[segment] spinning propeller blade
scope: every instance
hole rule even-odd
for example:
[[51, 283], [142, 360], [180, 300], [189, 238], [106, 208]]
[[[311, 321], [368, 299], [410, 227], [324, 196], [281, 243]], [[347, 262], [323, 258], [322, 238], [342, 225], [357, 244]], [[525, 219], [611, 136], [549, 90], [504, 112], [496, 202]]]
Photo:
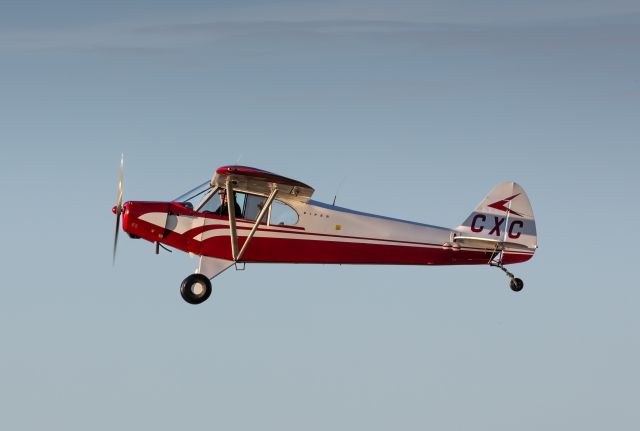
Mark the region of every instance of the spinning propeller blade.
[[123, 183], [123, 169], [124, 157], [122, 153], [121, 160], [119, 178], [117, 199], [115, 208], [116, 219], [115, 232], [113, 250], [113, 259], [112, 264], [115, 265], [116, 253], [120, 221], [120, 216], [122, 212]]

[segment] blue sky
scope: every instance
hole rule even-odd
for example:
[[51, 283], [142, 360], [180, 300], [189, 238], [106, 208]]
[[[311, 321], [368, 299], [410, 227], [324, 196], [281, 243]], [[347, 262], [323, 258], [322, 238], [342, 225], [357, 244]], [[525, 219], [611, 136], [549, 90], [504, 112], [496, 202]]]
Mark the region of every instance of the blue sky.
[[[114, 2], [3, 2], [0, 15], [0, 125], [2, 194], [8, 214], [2, 254], [0, 317], [0, 428], [109, 429], [215, 427], [223, 429], [578, 429], [637, 429], [640, 422], [635, 400], [640, 382], [636, 274], [637, 171], [640, 100], [640, 7], [634, 1], [398, 1]], [[214, 296], [200, 307], [187, 306], [178, 295], [179, 282], [194, 270], [196, 261], [178, 253], [154, 255], [152, 245], [121, 237], [116, 268], [110, 266], [119, 157], [125, 152], [125, 199], [170, 199], [210, 177], [219, 165], [240, 162], [302, 180], [316, 188], [315, 198], [355, 209], [449, 227], [457, 226], [496, 183], [516, 179], [529, 194], [537, 220], [540, 248], [532, 261], [511, 268], [526, 281], [523, 293], [512, 294], [502, 273], [485, 267], [400, 267], [285, 265], [248, 265], [245, 272], [228, 271], [214, 280]]]

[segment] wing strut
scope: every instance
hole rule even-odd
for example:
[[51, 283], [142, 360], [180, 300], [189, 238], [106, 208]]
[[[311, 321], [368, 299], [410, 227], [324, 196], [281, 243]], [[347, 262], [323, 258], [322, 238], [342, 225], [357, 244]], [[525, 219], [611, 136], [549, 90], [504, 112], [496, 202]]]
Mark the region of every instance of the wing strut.
[[278, 192], [278, 188], [274, 188], [262, 208], [251, 230], [239, 252], [238, 251], [238, 241], [236, 224], [235, 203], [235, 197], [233, 191], [233, 186], [229, 180], [226, 185], [226, 189], [229, 220], [229, 225], [231, 241], [231, 246], [233, 261], [236, 262], [240, 260], [247, 248], [259, 226], [260, 222], [270, 207], [274, 199]]
[[264, 205], [260, 212], [252, 229], [246, 239], [240, 251], [235, 258], [236, 261], [240, 260], [246, 250], [249, 243], [253, 237], [264, 215], [268, 210], [273, 200], [278, 192], [278, 189], [273, 189], [267, 200]]
[[233, 193], [233, 187], [229, 179], [226, 184], [227, 203], [228, 207], [229, 225], [230, 230], [231, 244], [232, 255], [234, 262], [236, 259], [238, 246], [237, 237], [236, 223], [235, 210], [235, 197]]

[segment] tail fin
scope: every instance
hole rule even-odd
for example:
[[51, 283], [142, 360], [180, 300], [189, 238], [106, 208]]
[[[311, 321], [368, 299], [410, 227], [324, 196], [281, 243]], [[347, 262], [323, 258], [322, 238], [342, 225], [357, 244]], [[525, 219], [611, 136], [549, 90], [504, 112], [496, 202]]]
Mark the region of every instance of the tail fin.
[[466, 219], [456, 230], [466, 235], [480, 238], [484, 238], [512, 243], [520, 244], [533, 249], [537, 248], [537, 240], [535, 220], [530, 202], [523, 188], [515, 182], [509, 182], [496, 185]]

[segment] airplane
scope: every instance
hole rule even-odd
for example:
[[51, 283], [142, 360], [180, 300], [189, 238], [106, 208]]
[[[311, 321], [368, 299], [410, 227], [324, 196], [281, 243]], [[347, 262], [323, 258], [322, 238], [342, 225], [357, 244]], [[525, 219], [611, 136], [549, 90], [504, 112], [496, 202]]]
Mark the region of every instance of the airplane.
[[487, 265], [500, 269], [508, 276], [510, 288], [517, 293], [523, 289], [525, 283], [506, 269], [505, 265], [525, 262], [532, 258], [538, 246], [535, 221], [531, 205], [523, 188], [515, 182], [506, 182], [495, 186], [458, 227], [452, 229], [362, 212], [336, 206], [312, 200], [313, 188], [299, 181], [263, 170], [246, 166], [232, 165], [219, 167], [211, 179], [169, 202], [129, 201], [122, 205], [124, 162], [121, 158], [117, 202], [112, 211], [117, 216], [112, 259], [115, 264], [119, 227], [122, 218], [122, 229], [132, 238], [141, 238], [156, 244], [156, 255], [161, 247], [170, 251], [169, 247], [199, 256], [199, 262], [193, 274], [186, 277], [180, 287], [181, 296], [188, 304], [201, 304], [213, 293], [211, 280], [233, 265], [238, 269], [249, 263], [385, 264], [392, 265]]

